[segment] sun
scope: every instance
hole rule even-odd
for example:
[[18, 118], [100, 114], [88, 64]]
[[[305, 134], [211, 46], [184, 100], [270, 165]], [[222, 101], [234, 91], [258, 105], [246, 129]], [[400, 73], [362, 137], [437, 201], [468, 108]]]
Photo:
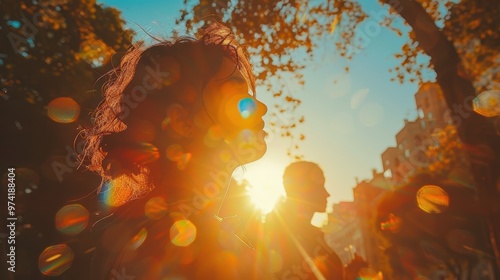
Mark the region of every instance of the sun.
[[278, 201], [282, 195], [278, 188], [274, 187], [265, 187], [261, 185], [252, 185], [248, 188], [247, 193], [255, 207], [263, 214], [266, 214], [271, 212]]
[[247, 190], [247, 194], [254, 205], [263, 214], [270, 213], [280, 198], [285, 196], [282, 180], [282, 174], [284, 167], [263, 160], [248, 167], [244, 175], [243, 174], [244, 179], [248, 181], [250, 186]]

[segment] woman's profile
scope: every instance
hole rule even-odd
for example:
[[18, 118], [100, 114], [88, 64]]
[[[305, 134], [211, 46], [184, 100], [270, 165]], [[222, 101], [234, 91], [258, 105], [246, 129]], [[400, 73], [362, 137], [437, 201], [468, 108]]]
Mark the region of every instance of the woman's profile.
[[256, 279], [263, 278], [263, 270], [255, 261], [252, 247], [241, 237], [233, 220], [221, 220], [217, 211], [233, 171], [239, 166], [260, 159], [266, 150], [263, 116], [268, 108], [255, 97], [255, 82], [248, 59], [227, 28], [218, 24], [211, 24], [199, 38], [181, 38], [171, 41], [162, 41], [146, 48], [139, 46], [128, 52], [111, 75], [104, 92], [104, 100], [93, 113], [94, 125], [86, 131], [87, 141], [84, 156], [89, 162], [89, 169], [98, 172], [103, 178], [102, 190], [107, 204], [114, 209], [113, 214], [95, 224], [92, 231], [96, 246], [91, 271], [93, 279], [183, 279]]

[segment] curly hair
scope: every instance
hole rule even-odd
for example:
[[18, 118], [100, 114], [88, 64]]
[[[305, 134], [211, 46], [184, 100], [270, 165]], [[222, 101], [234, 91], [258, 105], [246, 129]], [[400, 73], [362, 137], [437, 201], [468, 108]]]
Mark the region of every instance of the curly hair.
[[[236, 43], [235, 37], [226, 26], [219, 23], [215, 23], [202, 30], [201, 35], [198, 39], [191, 37], [179, 37], [172, 40], [162, 40], [148, 47], [141, 43], [135, 45], [124, 55], [119, 66], [108, 73], [108, 80], [103, 89], [103, 100], [93, 113], [93, 126], [82, 131], [81, 137], [85, 139], [86, 144], [80, 157], [82, 163], [85, 163], [88, 169], [98, 173], [106, 180], [113, 179], [113, 174], [106, 165], [106, 158], [113, 143], [112, 138], [126, 130], [129, 123], [135, 116], [132, 108], [127, 106], [127, 98], [134, 94], [139, 94], [136, 89], [144, 80], [140, 73], [147, 67], [152, 66], [158, 58], [173, 57], [179, 64], [183, 76], [175, 83], [188, 84], [195, 87], [197, 94], [201, 97], [207, 84], [217, 71], [224, 57], [230, 58], [247, 81], [251, 91], [255, 94], [255, 78], [251, 70], [251, 66], [244, 49]], [[183, 98], [183, 91], [166, 95], [166, 102], [170, 104], [178, 102], [183, 102], [189, 106], [188, 98]], [[144, 86], [141, 93], [143, 98], [156, 90]], [[135, 172], [129, 172], [137, 174], [146, 172], [143, 167], [138, 167]], [[163, 86], [162, 91], [173, 91], [172, 87]]]

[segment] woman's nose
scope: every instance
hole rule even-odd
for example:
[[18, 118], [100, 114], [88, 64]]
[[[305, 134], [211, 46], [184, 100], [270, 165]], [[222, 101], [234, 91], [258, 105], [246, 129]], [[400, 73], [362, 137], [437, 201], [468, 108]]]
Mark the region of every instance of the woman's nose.
[[267, 106], [259, 100], [257, 99], [255, 99], [255, 100], [257, 107], [257, 116], [264, 116], [267, 112]]

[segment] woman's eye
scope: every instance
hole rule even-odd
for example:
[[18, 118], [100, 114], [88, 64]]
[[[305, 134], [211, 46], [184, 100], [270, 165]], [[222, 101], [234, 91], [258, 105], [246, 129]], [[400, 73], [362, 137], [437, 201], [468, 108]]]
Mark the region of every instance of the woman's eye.
[[255, 113], [257, 105], [254, 99], [250, 97], [248, 97], [241, 99], [238, 103], [238, 110], [241, 116], [245, 119], [249, 118], [250, 117]]

